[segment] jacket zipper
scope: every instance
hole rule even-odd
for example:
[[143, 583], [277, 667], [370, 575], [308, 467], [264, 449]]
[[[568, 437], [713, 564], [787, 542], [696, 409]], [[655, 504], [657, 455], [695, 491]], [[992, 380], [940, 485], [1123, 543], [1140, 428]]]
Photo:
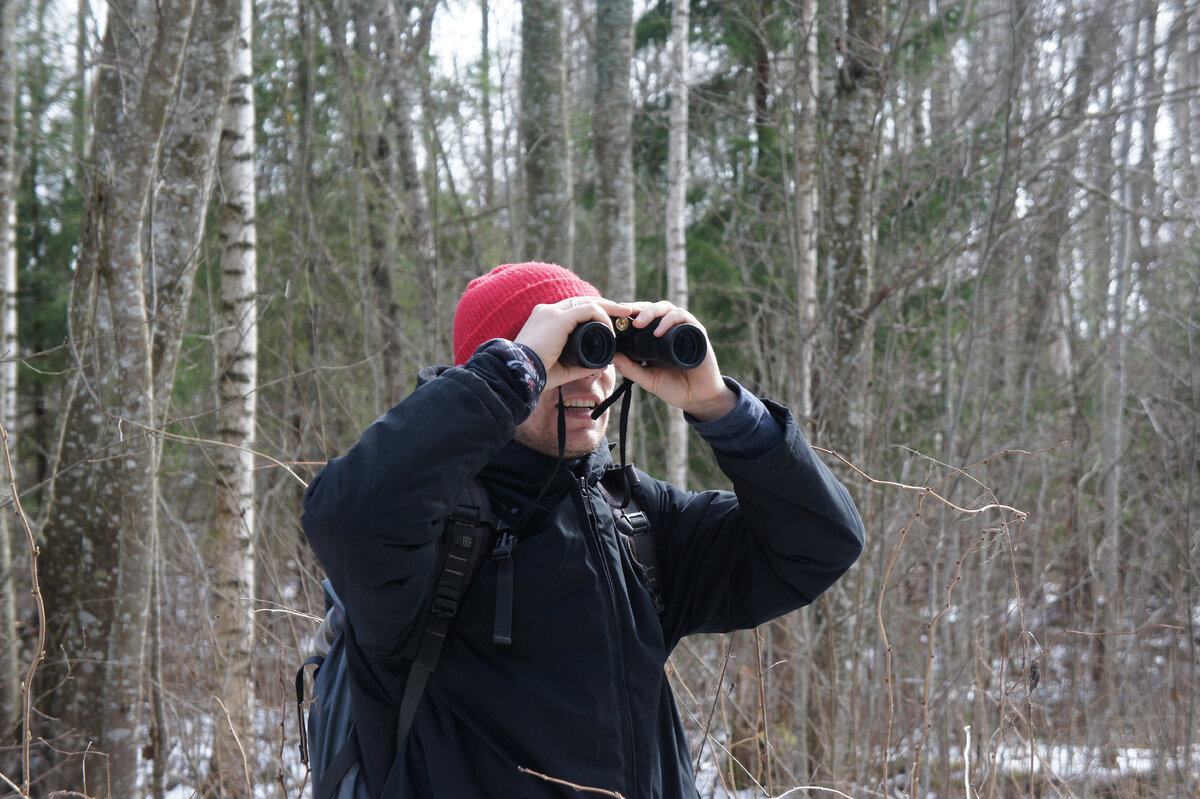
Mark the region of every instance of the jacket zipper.
[[[595, 550], [608, 590], [614, 621], [617, 627], [615, 646], [617, 657], [617, 675], [623, 675], [625, 662], [622, 618], [618, 608], [617, 595], [608, 560], [605, 556], [603, 543], [589, 493], [586, 477], [580, 477], [577, 482]], [[623, 677], [619, 680], [622, 705], [621, 710], [628, 743], [626, 748], [628, 757], [627, 774], [630, 780], [629, 787], [636, 797], [637, 781], [636, 750], [631, 707], [627, 686]]]

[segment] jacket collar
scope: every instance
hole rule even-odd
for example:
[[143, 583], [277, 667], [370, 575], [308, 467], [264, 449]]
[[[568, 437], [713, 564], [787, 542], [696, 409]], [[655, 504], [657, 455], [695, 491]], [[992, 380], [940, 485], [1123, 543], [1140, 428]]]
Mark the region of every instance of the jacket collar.
[[556, 471], [557, 458], [540, 453], [511, 440], [489, 462], [478, 475], [492, 498], [494, 510], [521, 536], [540, 528], [542, 519], [568, 498], [580, 478], [585, 478], [590, 485], [597, 482], [609, 462], [607, 446], [602, 445], [590, 454], [578, 459], [565, 461]]
[[[496, 500], [507, 507], [524, 507], [534, 498], [554, 471], [557, 461], [556, 457], [538, 452], [511, 440], [489, 462], [478, 476], [489, 486]], [[611, 465], [610, 448], [606, 439], [594, 451], [580, 458], [566, 461], [558, 471], [540, 504], [553, 506], [581, 476], [590, 484], [596, 483]], [[446, 366], [428, 366], [419, 371], [417, 386], [421, 386], [439, 376], [452, 367]]]

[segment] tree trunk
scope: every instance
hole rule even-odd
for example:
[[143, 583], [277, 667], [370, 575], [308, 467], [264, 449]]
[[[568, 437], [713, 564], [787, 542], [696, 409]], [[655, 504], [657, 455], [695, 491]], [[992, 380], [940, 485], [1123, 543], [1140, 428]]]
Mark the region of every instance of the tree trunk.
[[[796, 320], [795, 371], [792, 402], [797, 422], [811, 436], [813, 423], [813, 392], [817, 314], [817, 272], [818, 266], [817, 225], [819, 200], [816, 178], [819, 169], [817, 132], [819, 120], [817, 109], [820, 64], [818, 60], [818, 4], [816, 0], [804, 0], [799, 5], [795, 24], [796, 136], [793, 175], [795, 190], [793, 236], [798, 314]], [[797, 745], [790, 772], [797, 775], [813, 774], [811, 723], [805, 717], [813, 691], [813, 682], [807, 654], [813, 643], [810, 613], [790, 614], [776, 622], [777, 634], [772, 637], [784, 647], [793, 646], [795, 654], [773, 671], [783, 671], [777, 679], [784, 684], [784, 698], [775, 722], [794, 732]]]
[[[400, 263], [399, 232], [406, 226], [405, 215], [396, 198], [405, 194], [396, 185], [394, 132], [376, 104], [368, 100], [385, 95], [385, 57], [381, 54], [386, 38], [377, 45], [371, 27], [382, 11], [372, 0], [360, 0], [345, 5], [348, 18], [341, 16], [341, 6], [329, 7], [334, 17], [329, 26], [337, 34], [331, 44], [344, 71], [342, 76], [348, 90], [340, 93], [339, 104], [348, 121], [353, 142], [355, 207], [352, 220], [359, 290], [364, 298], [361, 308], [363, 327], [363, 356], [371, 364], [374, 408], [395, 402], [404, 384], [404, 317], [394, 278]], [[418, 250], [415, 255], [418, 261], [424, 257]]]
[[820, 66], [818, 59], [818, 6], [816, 0], [804, 0], [798, 13], [796, 42], [797, 54], [796, 74], [797, 78], [796, 152], [793, 178], [795, 183], [794, 251], [798, 305], [797, 332], [797, 372], [794, 390], [795, 415], [802, 425], [811, 425], [813, 414], [812, 388], [817, 309], [816, 297], [818, 248], [817, 243], [818, 196], [816, 178], [819, 168], [817, 130], [819, 120], [817, 107]]
[[75, 166], [72, 175], [77, 190], [83, 192], [87, 184], [86, 159], [87, 138], [91, 121], [89, 103], [88, 66], [91, 41], [87, 23], [91, 13], [91, 0], [77, 0], [75, 40], [75, 64], [76, 74], [72, 92], [72, 113], [74, 125], [72, 136], [72, 155]]
[[[880, 0], [851, 0], [847, 3], [841, 40], [843, 51], [837, 76], [828, 141], [827, 225], [826, 234], [830, 291], [828, 317], [830, 344], [820, 381], [822, 408], [818, 417], [827, 445], [854, 461], [864, 455], [867, 406], [867, 382], [871, 367], [870, 303], [874, 292], [877, 218], [875, 167], [878, 150], [878, 119], [883, 91], [883, 60], [887, 6]], [[845, 773], [853, 746], [839, 704], [844, 693], [842, 669], [845, 632], [835, 627], [835, 619], [855, 616], [840, 609], [854, 589], [845, 579], [813, 604], [814, 674], [820, 682], [810, 688], [810, 721], [814, 726], [810, 745], [813, 773], [824, 780]]]
[[[436, 242], [431, 216], [431, 204], [422, 182], [418, 160], [417, 133], [413, 126], [414, 91], [417, 85], [416, 70], [423, 69], [422, 56], [428, 45], [436, 4], [431, 0], [422, 0], [418, 23], [410, 28], [406, 24], [408, 13], [399, 19], [393, 4], [386, 0], [380, 0], [377, 10], [383, 43], [384, 74], [391, 96], [386, 112], [394, 130], [403, 212], [401, 219], [407, 238], [407, 247], [416, 261], [421, 290], [416, 312], [422, 326], [420, 335], [407, 337], [413, 343], [439, 341], [437, 311], [440, 280], [438, 276]], [[394, 292], [390, 273], [376, 271], [377, 285], [385, 286], [388, 293]], [[400, 325], [399, 306], [393, 304], [392, 324]], [[433, 352], [421, 353], [421, 362], [428, 362]], [[401, 392], [404, 388], [393, 378], [394, 389]], [[397, 393], [390, 401], [400, 398]]]
[[829, 432], [829, 444], [851, 458], [860, 455], [864, 449], [865, 413], [864, 379], [868, 370], [869, 346], [868, 307], [874, 288], [877, 201], [873, 166], [877, 149], [877, 121], [882, 95], [882, 59], [886, 6], [879, 0], [850, 0], [846, 10], [843, 61], [838, 73], [829, 140], [828, 164], [832, 164], [826, 206], [829, 280], [832, 290], [829, 318], [832, 330], [828, 380], [822, 380], [822, 389], [827, 395], [824, 422]]
[[480, 36], [481, 46], [480, 69], [480, 103], [483, 131], [484, 157], [484, 178], [483, 205], [485, 209], [489, 209], [494, 205], [496, 193], [492, 112], [491, 95], [491, 55], [489, 39], [490, 13], [488, 0], [480, 0], [481, 21]]
[[[16, 197], [21, 172], [16, 162], [16, 92], [17, 68], [15, 31], [17, 0], [0, 0], [0, 423], [6, 434], [12, 462], [16, 462], [16, 397], [18, 338], [17, 333], [17, 304]], [[0, 662], [4, 675], [0, 684], [0, 723], [5, 730], [20, 717], [21, 700], [20, 649], [17, 628], [15, 566], [13, 561], [11, 496], [9, 486], [16, 484], [16, 477], [0, 467], [0, 561]]]
[[152, 334], [152, 363], [155, 385], [155, 419], [163, 420], [167, 418], [194, 282], [207, 207], [213, 191], [222, 125], [222, 113], [230, 86], [230, 65], [237, 32], [236, 0], [207, 0], [197, 4], [176, 104], [172, 114], [152, 195], [150, 217], [152, 221], [145, 287]]
[[[1115, 247], [1097, 288], [1099, 296], [1106, 297], [1101, 399], [1101, 454], [1103, 466], [1101, 485], [1102, 551], [1106, 552], [1104, 593], [1111, 598], [1123, 596], [1123, 577], [1129, 553], [1122, 539], [1121, 473], [1126, 393], [1126, 317], [1137, 235], [1133, 203], [1135, 187], [1133, 152], [1133, 132], [1140, 109], [1132, 105], [1124, 119], [1110, 155], [1115, 174], [1114, 199], [1111, 221]], [[1140, 24], [1135, 21], [1130, 24], [1129, 41], [1124, 53], [1125, 73], [1124, 98], [1138, 97], [1139, 43]], [[1117, 630], [1125, 626], [1123, 603], [1109, 600], [1106, 604], [1108, 629]], [[1115, 659], [1108, 670], [1110, 702], [1116, 702], [1117, 663]]]
[[521, 257], [530, 260], [551, 261], [571, 269], [574, 242], [573, 183], [568, 129], [562, 4], [553, 0], [522, 0], [522, 42], [520, 100], [520, 138], [524, 153], [525, 203], [525, 236]]
[[[143, 732], [144, 674], [154, 566], [158, 548], [157, 430], [169, 401], [170, 376], [179, 350], [180, 319], [196, 263], [213, 164], [228, 59], [219, 54], [231, 37], [215, 29], [230, 18], [219, 2], [198, 18], [194, 0], [148, 6], [114, 7], [104, 43], [104, 58], [122, 69], [103, 71], [97, 81], [93, 181], [80, 246], [71, 308], [72, 344], [76, 365], [64, 404], [55, 480], [44, 508], [46, 596], [53, 640], [48, 650], [60, 657], [44, 676], [55, 689], [46, 708], [78, 739], [69, 750], [105, 754], [87, 761], [89, 784], [83, 784], [83, 768], [64, 769], [63, 774], [76, 775], [70, 789], [98, 794], [108, 785], [116, 796], [135, 796]], [[176, 190], [181, 201], [166, 202]]]
[[[666, 220], [666, 264], [668, 301], [686, 309], [689, 301], [686, 243], [686, 196], [688, 180], [688, 152], [689, 52], [690, 0], [676, 0], [672, 7], [671, 22], [670, 104], [669, 115]], [[688, 427], [680, 410], [672, 408], [668, 410], [667, 451], [667, 481], [685, 490], [688, 482]]]
[[632, 156], [632, 130], [633, 108], [630, 84], [633, 49], [633, 9], [631, 0], [615, 0], [609, 3], [601, 3], [597, 9], [595, 57], [595, 109], [593, 117], [593, 131], [596, 166], [596, 234], [598, 259], [608, 267], [606, 296], [627, 300], [637, 299], [634, 251], [634, 182]]
[[218, 436], [223, 445], [217, 453], [217, 527], [213, 550], [215, 557], [216, 666], [222, 707], [214, 707], [212, 717], [216, 719], [214, 757], [222, 797], [248, 797], [252, 794], [253, 775], [247, 772], [244, 748], [258, 740], [253, 722], [254, 695], [253, 658], [255, 635], [252, 603], [256, 593], [255, 562], [256, 538], [252, 447], [255, 437], [257, 365], [256, 247], [254, 143], [255, 123], [252, 76], [252, 0], [239, 0], [239, 22], [233, 62], [233, 81], [225, 108], [220, 159], [222, 264], [220, 287], [220, 324], [217, 336], [218, 390]]

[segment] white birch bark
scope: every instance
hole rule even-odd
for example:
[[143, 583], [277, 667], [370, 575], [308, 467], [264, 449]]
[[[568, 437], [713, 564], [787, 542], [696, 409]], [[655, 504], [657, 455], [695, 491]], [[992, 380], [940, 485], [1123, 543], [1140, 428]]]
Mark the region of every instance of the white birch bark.
[[817, 225], [818, 199], [816, 177], [818, 173], [817, 108], [819, 72], [818, 51], [818, 5], [816, 0], [804, 0], [800, 5], [797, 41], [797, 92], [795, 182], [795, 248], [798, 306], [798, 331], [797, 374], [795, 390], [795, 414], [800, 423], [811, 429], [813, 418], [812, 388], [817, 312], [816, 297], [817, 275]]
[[[16, 442], [17, 324], [17, 307], [16, 196], [20, 173], [15, 154], [16, 124], [16, 0], [0, 0], [0, 423], [6, 433], [7, 445], [15, 463]], [[20, 715], [20, 649], [17, 628], [15, 573], [13, 559], [11, 498], [8, 486], [16, 483], [14, 475], [9, 475], [0, 467], [0, 533], [0, 663], [4, 664], [4, 675], [0, 684], [0, 721], [10, 726]]]
[[[688, 101], [689, 55], [688, 38], [690, 11], [689, 0], [676, 0], [672, 7], [671, 31], [669, 128], [668, 133], [668, 178], [666, 212], [666, 263], [668, 300], [681, 307], [687, 307], [689, 300], [686, 248], [686, 197], [688, 177]], [[667, 480], [680, 488], [686, 488], [688, 475], [688, 428], [681, 411], [670, 408], [667, 447]]]
[[[813, 386], [817, 316], [817, 270], [818, 266], [817, 225], [819, 199], [816, 178], [818, 173], [817, 106], [820, 66], [818, 59], [818, 0], [802, 0], [798, 8], [795, 42], [797, 87], [794, 223], [794, 251], [798, 306], [795, 385], [793, 398], [796, 420], [810, 436], [814, 428]], [[796, 737], [795, 774], [813, 774], [811, 755], [812, 726], [805, 718], [815, 686], [812, 671], [805, 663], [788, 663], [784, 675], [791, 673], [792, 704], [798, 712], [789, 715]], [[814, 644], [811, 613], [799, 613], [778, 620], [793, 640], [808, 648]]]
[[243, 746], [258, 739], [253, 726], [254, 690], [252, 659], [254, 639], [253, 598], [257, 590], [255, 573], [256, 537], [252, 447], [256, 425], [257, 345], [256, 207], [254, 145], [255, 121], [252, 78], [252, 0], [239, 0], [231, 89], [225, 107], [219, 170], [222, 193], [220, 208], [221, 239], [220, 322], [217, 337], [218, 389], [218, 437], [224, 445], [217, 454], [217, 529], [214, 544], [216, 579], [216, 662], [220, 695], [224, 708], [213, 707], [215, 719], [228, 713], [228, 724], [216, 724], [215, 759], [223, 797], [250, 796], [252, 783], [243, 758]]

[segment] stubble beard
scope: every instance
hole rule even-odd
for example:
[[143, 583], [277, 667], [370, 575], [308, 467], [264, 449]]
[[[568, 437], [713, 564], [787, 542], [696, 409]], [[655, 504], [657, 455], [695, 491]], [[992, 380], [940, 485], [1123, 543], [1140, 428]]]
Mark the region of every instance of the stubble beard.
[[[514, 435], [514, 441], [542, 454], [557, 458], [559, 453], [557, 418], [549, 429], [531, 429], [518, 425]], [[599, 447], [603, 441], [607, 429], [608, 415], [607, 410], [597, 421], [596, 425], [587, 430], [587, 441], [572, 444], [570, 432], [564, 452], [564, 458], [569, 459], [579, 458], [589, 454]], [[575, 438], [580, 434], [576, 430]]]

